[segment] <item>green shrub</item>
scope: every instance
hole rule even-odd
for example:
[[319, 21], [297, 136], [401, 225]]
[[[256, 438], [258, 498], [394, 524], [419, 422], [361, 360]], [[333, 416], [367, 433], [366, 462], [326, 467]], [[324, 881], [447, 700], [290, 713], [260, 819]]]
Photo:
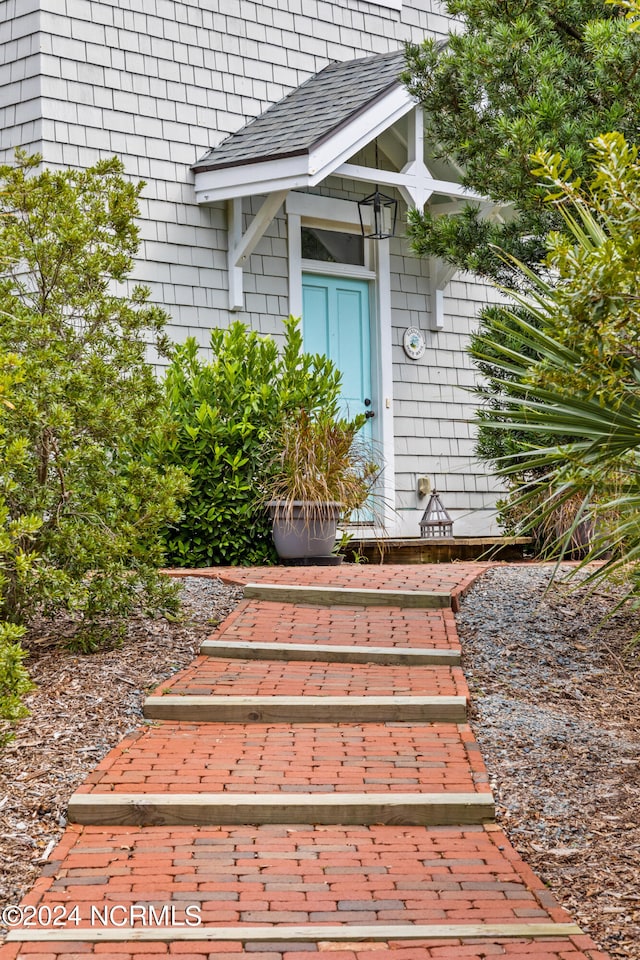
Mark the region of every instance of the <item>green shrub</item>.
[[180, 465], [189, 475], [191, 487], [181, 520], [170, 527], [166, 539], [168, 560], [179, 566], [239, 565], [275, 562], [268, 516], [260, 500], [261, 483], [273, 462], [273, 444], [283, 420], [301, 410], [336, 416], [341, 381], [339, 372], [327, 358], [303, 353], [299, 324], [293, 317], [285, 321], [285, 343], [281, 354], [272, 338], [258, 336], [238, 321], [227, 330], [214, 329], [211, 334], [211, 360], [201, 359], [194, 339], [175, 349], [164, 383], [165, 406], [162, 426], [155, 435], [151, 457], [157, 464]]
[[24, 634], [24, 628], [14, 624], [0, 623], [0, 746], [5, 745], [12, 736], [10, 728], [17, 720], [27, 715], [27, 711], [21, 698], [34, 687], [22, 662], [27, 654], [20, 645], [20, 640]]
[[640, 158], [638, 150], [616, 132], [601, 135], [592, 141], [593, 171], [588, 180], [575, 177], [563, 156], [540, 150], [535, 156], [536, 172], [550, 188], [548, 201], [557, 205], [566, 224], [566, 233], [549, 234], [546, 265], [550, 279], [538, 278], [528, 293], [511, 295], [521, 309], [511, 314], [508, 327], [496, 321], [493, 336], [477, 337], [472, 348], [477, 359], [496, 363], [494, 383], [502, 388], [502, 405], [498, 413], [490, 411], [484, 423], [502, 435], [513, 432], [528, 438], [528, 446], [498, 461], [500, 475], [518, 481], [510, 507], [519, 513], [522, 532], [547, 530], [555, 552], [564, 556], [580, 547], [586, 561], [605, 560], [591, 569], [588, 580], [594, 582], [623, 572], [630, 575], [630, 593], [640, 598], [640, 358], [637, 345], [640, 339]]
[[0, 356], [0, 463], [2, 467], [0, 475], [0, 747], [11, 738], [10, 728], [14, 722], [24, 716], [27, 712], [22, 703], [22, 696], [33, 687], [22, 661], [26, 655], [19, 642], [24, 634], [24, 627], [5, 621], [7, 592], [10, 585], [19, 583], [29, 572], [35, 560], [34, 555], [25, 548], [42, 523], [39, 519], [32, 516], [15, 519], [11, 517], [5, 498], [15, 489], [14, 473], [25, 457], [27, 445], [22, 437], [7, 438], [4, 416], [15, 409], [9, 397], [22, 377], [20, 359], [14, 355]]
[[138, 198], [143, 185], [129, 182], [118, 159], [106, 159], [85, 170], [38, 171], [39, 158], [19, 153], [13, 166], [0, 166], [0, 354], [17, 354], [23, 375], [10, 391], [15, 410], [4, 421], [4, 456], [10, 459], [1, 472], [6, 516], [0, 518], [12, 543], [1, 549], [4, 579], [3, 602], [5, 619], [18, 623], [36, 614], [52, 615], [63, 607], [90, 633], [104, 633], [106, 619], [123, 617], [140, 603], [156, 607], [172, 602], [173, 587], [156, 573], [163, 560], [161, 532], [168, 520], [179, 516], [177, 501], [187, 486], [179, 467], [161, 470], [140, 462], [134, 453], [154, 429], [161, 391], [145, 355], [148, 342], [163, 350], [165, 313], [149, 303], [145, 287], [126, 287], [138, 246]]

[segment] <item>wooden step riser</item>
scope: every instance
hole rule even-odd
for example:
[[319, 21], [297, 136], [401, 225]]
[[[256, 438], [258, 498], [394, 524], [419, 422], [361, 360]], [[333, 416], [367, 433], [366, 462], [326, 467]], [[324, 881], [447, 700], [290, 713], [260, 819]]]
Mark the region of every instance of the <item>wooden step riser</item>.
[[98, 826], [223, 825], [268, 824], [369, 825], [376, 824], [414, 826], [477, 825], [492, 821], [494, 817], [494, 804], [491, 794], [304, 794], [293, 796], [286, 795], [154, 794], [92, 794], [74, 794], [69, 803], [68, 817], [71, 822]]
[[[147, 927], [75, 928], [18, 928], [10, 930], [6, 937], [7, 942], [103, 942], [107, 943], [174, 942], [311, 943], [320, 941], [327, 943], [345, 943], [399, 941], [495, 940], [512, 939], [535, 940], [568, 938], [582, 935], [581, 927], [572, 923], [539, 923], [413, 924], [388, 924], [290, 925], [254, 926], [240, 924], [236, 926]], [[567, 944], [567, 950], [574, 952], [573, 944]]]
[[380, 606], [391, 606], [405, 608], [450, 609], [452, 605], [451, 594], [442, 592], [395, 590], [369, 590], [353, 588], [323, 587], [265, 584], [247, 584], [244, 588], [244, 597], [286, 603], [321, 605]]
[[200, 651], [201, 655], [214, 657], [263, 660], [362, 663], [371, 663], [388, 665], [455, 666], [460, 664], [460, 654], [457, 650], [435, 649], [404, 649], [377, 647], [363, 647], [310, 644], [278, 644], [272, 643], [217, 641], [207, 640], [201, 646]]
[[143, 709], [144, 716], [149, 719], [190, 722], [281, 723], [404, 722], [426, 722], [465, 723], [467, 718], [467, 705], [465, 697], [278, 697], [188, 696], [167, 695], [146, 698]]

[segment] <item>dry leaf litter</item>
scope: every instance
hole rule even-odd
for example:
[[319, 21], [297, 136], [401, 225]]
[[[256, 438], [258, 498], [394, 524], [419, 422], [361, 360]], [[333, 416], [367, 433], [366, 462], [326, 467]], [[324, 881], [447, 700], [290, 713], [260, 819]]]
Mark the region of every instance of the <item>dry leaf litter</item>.
[[0, 907], [18, 903], [35, 881], [64, 828], [67, 803], [72, 793], [101, 759], [129, 732], [143, 723], [142, 706], [145, 696], [161, 681], [192, 661], [203, 639], [231, 612], [243, 594], [240, 588], [224, 586], [219, 580], [186, 577], [182, 583], [182, 612], [179, 621], [142, 617], [130, 619], [124, 643], [111, 650], [87, 655], [72, 654], [64, 649], [64, 637], [73, 632], [73, 625], [63, 619], [39, 625], [38, 631], [31, 631], [26, 643], [30, 655], [26, 663], [37, 689], [26, 700], [30, 715], [19, 725], [15, 738], [0, 753]]

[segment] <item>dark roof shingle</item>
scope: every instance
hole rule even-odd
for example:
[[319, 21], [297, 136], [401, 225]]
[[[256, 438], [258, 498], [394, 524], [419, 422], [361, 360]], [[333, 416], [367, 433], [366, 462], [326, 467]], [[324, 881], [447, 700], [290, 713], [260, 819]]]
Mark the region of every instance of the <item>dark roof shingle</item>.
[[304, 154], [315, 144], [334, 131], [399, 81], [399, 75], [405, 64], [404, 50], [391, 53], [331, 64], [210, 151], [193, 167], [197, 172], [265, 160]]

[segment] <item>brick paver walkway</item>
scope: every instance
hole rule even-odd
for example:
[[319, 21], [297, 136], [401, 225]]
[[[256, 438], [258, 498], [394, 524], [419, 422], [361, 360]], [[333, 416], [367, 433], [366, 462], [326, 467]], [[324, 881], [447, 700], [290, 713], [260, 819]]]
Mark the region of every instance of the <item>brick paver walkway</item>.
[[425, 565], [384, 565], [352, 564], [324, 567], [279, 567], [213, 568], [209, 570], [182, 570], [177, 572], [179, 576], [200, 575], [219, 576], [224, 582], [241, 585], [249, 583], [290, 584], [390, 590], [429, 590], [450, 592], [454, 600], [464, 593], [480, 574], [489, 567], [488, 563], [477, 562]]
[[489, 790], [485, 769], [475, 740], [465, 725], [404, 723], [282, 724], [225, 724], [223, 737], [217, 724], [164, 722], [160, 727], [145, 728], [128, 736], [117, 751], [112, 751], [88, 778], [78, 792], [212, 791], [245, 792], [374, 792], [389, 791], [410, 792], [430, 791], [460, 792]]
[[189, 695], [214, 695], [227, 694], [254, 696], [361, 696], [365, 694], [375, 696], [421, 694], [432, 696], [468, 696], [468, 690], [461, 668], [444, 666], [391, 666], [366, 663], [282, 662], [200, 657], [188, 668], [161, 686], [156, 692]]
[[449, 610], [437, 611], [388, 607], [335, 607], [319, 608], [306, 605], [296, 605], [267, 601], [243, 600], [226, 620], [222, 635], [225, 639], [240, 642], [268, 642], [305, 644], [362, 645], [393, 647], [422, 647], [459, 648], [453, 612]]
[[[349, 960], [609, 960], [573, 923], [510, 845], [501, 829], [483, 812], [480, 823], [464, 819], [468, 797], [491, 799], [486, 770], [467, 722], [402, 719], [402, 709], [427, 696], [432, 707], [468, 695], [464, 677], [456, 663], [340, 662], [345, 648], [358, 647], [374, 659], [378, 651], [460, 651], [452, 611], [372, 606], [326, 606], [245, 599], [213, 635], [207, 653], [155, 691], [147, 706], [169, 700], [189, 705], [189, 719], [156, 720], [131, 734], [102, 761], [79, 789], [69, 810], [87, 823], [71, 823], [22, 907], [32, 924], [15, 928], [0, 951], [0, 960], [56, 960], [60, 958], [222, 960], [230, 955], [267, 960], [310, 960], [317, 955]], [[249, 569], [223, 571], [229, 581], [387, 590], [464, 592], [485, 564], [429, 566]], [[346, 721], [261, 720], [268, 706], [288, 700], [350, 703], [355, 714]], [[230, 697], [248, 702], [246, 722], [198, 719], [198, 709]], [[206, 799], [226, 797], [248, 814], [239, 826], [216, 822]], [[430, 826], [417, 825], [409, 798], [427, 803], [439, 797]], [[331, 796], [354, 802], [349, 823], [331, 820]], [[309, 805], [309, 823], [287, 822], [288, 802], [297, 798]], [[371, 709], [397, 699], [399, 720], [370, 719]], [[250, 660], [242, 644], [264, 645]], [[356, 714], [365, 702], [370, 706], [366, 722]], [[459, 823], [447, 819], [447, 810], [461, 811]], [[270, 653], [269, 644], [289, 647]], [[195, 814], [189, 804], [202, 797]], [[219, 656], [215, 644], [229, 644]]]

